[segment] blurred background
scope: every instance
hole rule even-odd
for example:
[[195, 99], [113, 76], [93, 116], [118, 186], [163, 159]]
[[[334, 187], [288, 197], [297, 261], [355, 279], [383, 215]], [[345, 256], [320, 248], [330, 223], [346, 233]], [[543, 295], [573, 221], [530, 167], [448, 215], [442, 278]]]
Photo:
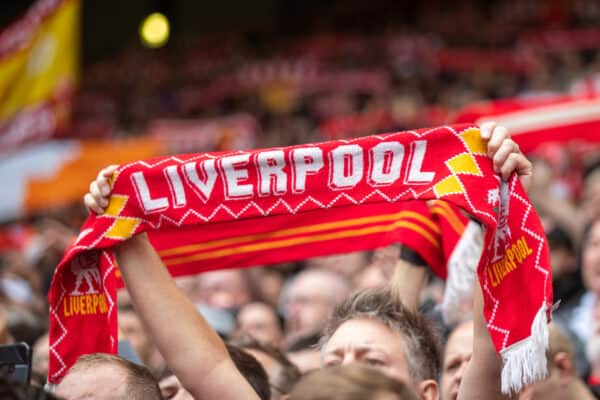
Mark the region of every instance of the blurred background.
[[[536, 163], [536, 181], [531, 194], [556, 249], [566, 249], [565, 257], [555, 255], [557, 284], [569, 296], [583, 290], [575, 254], [587, 216], [598, 213], [600, 195], [586, 183], [600, 157], [600, 0], [443, 1], [331, 0], [280, 1], [276, 0], [222, 0], [217, 2], [150, 0], [111, 2], [96, 0], [3, 0], [0, 12], [0, 213], [0, 300], [4, 316], [0, 332], [33, 343], [47, 329], [47, 291], [54, 267], [87, 214], [80, 201], [100, 167], [169, 153], [230, 150], [282, 146], [460, 122], [480, 122], [490, 118], [507, 125], [521, 147]], [[264, 283], [236, 307], [257, 299], [274, 305], [287, 278], [304, 266], [294, 265], [251, 274], [245, 278]], [[352, 279], [371, 279], [374, 272], [367, 267], [378, 260], [377, 255], [367, 254], [350, 275]], [[549, 201], [573, 212], [572, 219], [547, 206]], [[432, 285], [431, 302], [440, 297]]]

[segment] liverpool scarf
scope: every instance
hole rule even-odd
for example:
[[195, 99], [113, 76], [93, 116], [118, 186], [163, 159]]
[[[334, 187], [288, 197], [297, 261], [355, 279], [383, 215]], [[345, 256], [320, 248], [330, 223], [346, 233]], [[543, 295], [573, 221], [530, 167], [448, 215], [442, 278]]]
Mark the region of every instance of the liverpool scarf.
[[323, 255], [370, 249], [404, 241], [402, 232], [420, 230], [422, 239], [433, 248], [440, 245], [424, 226], [428, 224], [409, 206], [415, 200], [439, 199], [461, 208], [485, 227], [483, 250], [476, 272], [484, 292], [484, 312], [492, 340], [504, 363], [502, 378], [503, 391], [515, 390], [543, 376], [546, 370], [547, 322], [550, 318], [551, 282], [548, 251], [541, 224], [517, 177], [503, 183], [495, 173], [477, 127], [462, 125], [396, 133], [283, 148], [223, 153], [207, 153], [164, 157], [122, 165], [115, 173], [109, 206], [103, 216], [91, 215], [57, 267], [50, 291], [50, 351], [49, 382], [58, 382], [81, 354], [96, 352], [117, 352], [116, 290], [121, 285], [117, 266], [110, 247], [146, 230], [153, 245], [174, 276], [217, 269], [275, 263]]

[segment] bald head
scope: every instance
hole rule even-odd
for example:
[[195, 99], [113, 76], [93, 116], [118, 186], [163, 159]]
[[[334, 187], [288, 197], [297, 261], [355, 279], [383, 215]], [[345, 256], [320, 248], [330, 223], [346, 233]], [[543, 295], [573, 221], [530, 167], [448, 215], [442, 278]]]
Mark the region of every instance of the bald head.
[[335, 306], [340, 303], [350, 294], [351, 288], [349, 281], [343, 276], [335, 272], [323, 269], [306, 269], [296, 276], [289, 286], [285, 294], [284, 304], [286, 316], [286, 331], [289, 336], [300, 337], [316, 333], [320, 331]]

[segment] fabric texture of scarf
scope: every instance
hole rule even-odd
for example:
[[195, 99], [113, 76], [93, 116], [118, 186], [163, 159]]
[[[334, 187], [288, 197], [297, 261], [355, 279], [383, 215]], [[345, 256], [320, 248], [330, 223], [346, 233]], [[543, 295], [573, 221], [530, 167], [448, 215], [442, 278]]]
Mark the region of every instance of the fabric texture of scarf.
[[[505, 183], [495, 174], [477, 126], [458, 125], [273, 149], [169, 156], [122, 165], [114, 174], [109, 205], [104, 215], [91, 215], [57, 267], [50, 290], [50, 339], [49, 382], [57, 383], [81, 354], [97, 352], [117, 353], [116, 289], [123, 285], [111, 247], [145, 231], [173, 277], [211, 270], [260, 265], [376, 248], [399, 242], [415, 248], [440, 276], [453, 274], [445, 269], [445, 259], [452, 259], [473, 222], [461, 219], [463, 236], [456, 235], [448, 251], [436, 235], [460, 227], [455, 220], [446, 217], [436, 225], [429, 224], [445, 212], [442, 203], [429, 205], [431, 218], [424, 218], [413, 200], [442, 200], [452, 207], [459, 207], [484, 226], [483, 251], [476, 271], [484, 293], [484, 313], [492, 340], [503, 359], [502, 388], [505, 393], [543, 377], [546, 371], [547, 323], [550, 318], [552, 295], [548, 250], [542, 226], [516, 175]], [[440, 230], [440, 225], [455, 223], [451, 226]]]

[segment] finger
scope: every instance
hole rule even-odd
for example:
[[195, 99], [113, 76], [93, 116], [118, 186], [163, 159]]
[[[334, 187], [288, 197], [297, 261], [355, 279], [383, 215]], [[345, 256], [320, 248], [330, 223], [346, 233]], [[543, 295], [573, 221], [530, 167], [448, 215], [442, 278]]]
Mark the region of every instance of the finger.
[[496, 126], [496, 122], [492, 121], [487, 121], [489, 122], [485, 122], [480, 125], [480, 135], [483, 139], [487, 140], [490, 139], [492, 132]]
[[106, 197], [101, 193], [101, 189], [96, 181], [92, 181], [94, 182], [91, 182], [89, 188], [89, 192], [97, 205], [101, 207], [105, 207], [108, 205], [108, 201]]
[[494, 128], [491, 134], [491, 136], [488, 142], [488, 156], [493, 157], [504, 141], [510, 138], [507, 128], [499, 126]]
[[114, 172], [118, 167], [117, 165], [111, 165], [99, 171], [96, 181], [98, 185], [100, 192], [103, 196], [108, 196], [111, 191], [111, 186], [109, 180], [112, 176]]
[[520, 152], [518, 145], [514, 141], [510, 139], [505, 139], [495, 153], [493, 157], [493, 164], [494, 170], [497, 174], [501, 170], [505, 162], [510, 155], [514, 153], [519, 154]]
[[511, 153], [506, 160], [503, 165], [500, 172], [504, 180], [508, 180], [513, 172], [516, 172], [519, 177], [520, 178], [524, 188], [527, 190], [531, 184], [533, 168], [531, 162], [524, 156], [520, 153]]
[[118, 167], [118, 165], [111, 165], [102, 169], [99, 173], [98, 177], [103, 176], [107, 178], [110, 178], [116, 170]]
[[87, 193], [84, 197], [84, 203], [87, 208], [92, 211], [99, 215], [104, 213], [104, 210], [100, 207], [97, 204], [90, 193]]

